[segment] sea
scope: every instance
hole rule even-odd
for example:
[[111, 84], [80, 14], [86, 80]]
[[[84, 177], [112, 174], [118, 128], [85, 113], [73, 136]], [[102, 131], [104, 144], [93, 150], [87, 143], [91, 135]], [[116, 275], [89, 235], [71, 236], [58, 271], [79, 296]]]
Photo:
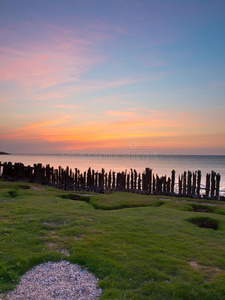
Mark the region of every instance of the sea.
[[178, 176], [184, 173], [184, 171], [189, 171], [193, 172], [201, 170], [202, 174], [202, 189], [204, 189], [205, 183], [205, 177], [207, 173], [211, 173], [212, 170], [221, 175], [220, 190], [220, 195], [225, 196], [225, 155], [160, 155], [156, 154], [148, 155], [134, 155], [130, 154], [124, 155], [116, 154], [112, 155], [104, 154], [83, 153], [75, 154], [65, 152], [62, 154], [23, 154], [1, 155], [0, 160], [2, 162], [20, 162], [26, 165], [34, 166], [33, 164], [41, 163], [44, 165], [49, 164], [55, 168], [59, 166], [64, 168], [68, 166], [72, 169], [77, 168], [82, 172], [87, 171], [89, 167], [96, 171], [101, 171], [102, 167], [107, 172], [111, 170], [116, 172], [134, 169], [138, 172], [143, 172], [147, 168], [151, 168], [154, 174], [161, 176], [165, 175], [170, 176], [173, 169], [176, 171], [176, 187], [178, 183]]

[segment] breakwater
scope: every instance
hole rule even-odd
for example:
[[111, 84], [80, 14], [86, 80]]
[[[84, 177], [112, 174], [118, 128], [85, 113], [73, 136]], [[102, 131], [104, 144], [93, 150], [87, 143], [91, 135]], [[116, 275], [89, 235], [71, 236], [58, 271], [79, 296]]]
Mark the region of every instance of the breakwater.
[[53, 186], [60, 189], [78, 191], [91, 191], [103, 193], [108, 193], [111, 191], [124, 191], [145, 194], [184, 196], [197, 198], [201, 198], [221, 200], [225, 200], [224, 197], [220, 196], [220, 181], [221, 177], [219, 173], [212, 171], [206, 174], [205, 183], [205, 187], [202, 189], [202, 182], [203, 180], [200, 169], [194, 172], [186, 171], [178, 176], [178, 183], [175, 182], [175, 170], [171, 170], [171, 176], [159, 176], [153, 173], [152, 168], [147, 168], [142, 172], [138, 172], [134, 169], [127, 170], [120, 172], [111, 171], [107, 172], [103, 169], [99, 172], [89, 168], [87, 171], [83, 172], [76, 168], [72, 169], [68, 167], [64, 168], [60, 166], [57, 168], [52, 167], [48, 164], [45, 166], [39, 163], [32, 166], [26, 166], [21, 163], [13, 163], [9, 162], [1, 163], [0, 161], [0, 176], [9, 180], [18, 180], [38, 183]]

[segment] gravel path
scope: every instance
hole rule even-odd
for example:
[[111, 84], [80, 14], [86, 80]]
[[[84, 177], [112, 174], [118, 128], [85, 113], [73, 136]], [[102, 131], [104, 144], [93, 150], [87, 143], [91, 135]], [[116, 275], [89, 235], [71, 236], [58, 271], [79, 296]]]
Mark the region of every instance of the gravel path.
[[98, 299], [101, 293], [101, 289], [97, 287], [99, 281], [92, 274], [78, 265], [65, 261], [55, 263], [51, 262], [45, 263], [35, 267], [31, 270], [22, 276], [20, 282], [15, 290], [10, 292], [6, 295], [0, 294], [0, 299], [15, 300], [47, 300], [54, 299], [63, 300], [67, 299], [74, 300], [94, 300]]

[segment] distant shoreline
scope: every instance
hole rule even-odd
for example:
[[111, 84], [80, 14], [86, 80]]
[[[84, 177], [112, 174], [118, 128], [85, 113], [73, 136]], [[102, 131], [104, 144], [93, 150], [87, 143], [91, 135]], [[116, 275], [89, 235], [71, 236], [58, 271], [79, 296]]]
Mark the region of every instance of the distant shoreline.
[[158, 154], [153, 153], [153, 154], [149, 153], [145, 153], [140, 151], [140, 153], [134, 153], [136, 152], [130, 153], [111, 153], [113, 154], [107, 153], [80, 152], [74, 153], [51, 153], [53, 154], [47, 153], [40, 153], [36, 154], [32, 153], [13, 153], [0, 152], [0, 155], [13, 155], [18, 156], [16, 155], [27, 156], [53, 156], [74, 157], [123, 157], [172, 157], [216, 157], [224, 157], [225, 155], [223, 154]]

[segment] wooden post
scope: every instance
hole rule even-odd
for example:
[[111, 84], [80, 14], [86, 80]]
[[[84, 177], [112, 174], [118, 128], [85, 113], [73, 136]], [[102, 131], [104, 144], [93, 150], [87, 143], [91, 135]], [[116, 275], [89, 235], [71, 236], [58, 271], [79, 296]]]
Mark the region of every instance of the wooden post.
[[206, 194], [205, 195], [207, 199], [209, 198], [210, 186], [210, 175], [208, 172], [206, 175]]
[[196, 172], [193, 172], [193, 178], [192, 191], [192, 195], [195, 196], [196, 186]]
[[84, 172], [83, 179], [83, 190], [85, 190], [86, 184], [86, 180], [87, 174], [88, 173]]
[[108, 186], [110, 190], [111, 188], [111, 169], [109, 172], [108, 182]]
[[145, 191], [146, 189], [145, 182], [146, 184], [145, 175], [143, 172], [141, 178], [142, 176], [142, 191]]
[[134, 177], [133, 176], [133, 170], [131, 168], [131, 190], [133, 190]]
[[109, 188], [108, 187], [108, 180], [107, 173], [105, 173], [105, 181], [104, 179], [105, 185], [105, 189]]
[[137, 187], [137, 179], [138, 177], [137, 172], [134, 168], [134, 182], [133, 187], [136, 191]]
[[130, 186], [130, 174], [128, 172], [127, 177], [127, 189], [129, 192]]
[[168, 177], [167, 184], [167, 194], [170, 195], [170, 189], [171, 181], [170, 177]]
[[197, 175], [197, 196], [200, 197], [201, 182], [201, 172], [202, 171], [198, 170]]
[[221, 177], [219, 173], [217, 173], [216, 176], [216, 199], [219, 200], [219, 195], [220, 183], [220, 179]]
[[188, 196], [191, 196], [191, 190], [192, 192], [191, 187], [192, 174], [189, 170], [188, 172], [188, 183], [187, 192]]
[[172, 170], [171, 175], [172, 179], [171, 188], [171, 193], [174, 194], [175, 179], [175, 170]]
[[117, 172], [116, 177], [116, 190], [120, 189], [119, 188], [120, 180], [120, 174], [121, 173]]
[[152, 169], [149, 169], [149, 192], [151, 195], [152, 191]]
[[96, 171], [92, 170], [91, 183], [91, 187], [94, 188], [95, 184], [95, 172]]
[[105, 187], [104, 184], [104, 180], [105, 174], [104, 176], [105, 172], [105, 171], [102, 167], [102, 172], [101, 185], [101, 189], [105, 190], [104, 189]]
[[182, 193], [182, 187], [183, 175], [180, 176], [179, 174], [179, 195], [183, 194]]
[[162, 182], [163, 188], [162, 186], [163, 194], [166, 194], [167, 190], [167, 178], [168, 177], [164, 176], [162, 178]]
[[98, 184], [98, 170], [95, 174], [95, 187], [98, 188], [99, 187]]
[[89, 189], [91, 186], [91, 169], [90, 166], [87, 172], [87, 188]]
[[141, 176], [139, 172], [138, 179], [138, 189], [140, 193], [141, 191]]
[[183, 194], [186, 195], [186, 171], [184, 171], [183, 180]]
[[159, 193], [159, 178], [157, 173], [156, 176], [156, 192]]
[[214, 199], [215, 187], [215, 176], [216, 174], [213, 170], [211, 173], [211, 199]]
[[156, 184], [155, 175], [153, 173], [153, 193], [155, 193], [156, 188]]
[[114, 191], [115, 187], [115, 172], [113, 170], [113, 177], [112, 188]]

